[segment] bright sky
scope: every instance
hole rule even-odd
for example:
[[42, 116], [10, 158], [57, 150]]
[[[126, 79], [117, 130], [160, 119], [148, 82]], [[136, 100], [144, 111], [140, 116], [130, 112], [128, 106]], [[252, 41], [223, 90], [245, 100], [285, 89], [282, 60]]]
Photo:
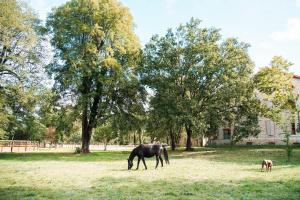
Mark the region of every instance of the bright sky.
[[[198, 18], [202, 20], [205, 27], [211, 27], [220, 28], [224, 38], [231, 37], [239, 38], [240, 40], [251, 44], [249, 51], [251, 57], [257, 67], [265, 66], [269, 64], [271, 59], [274, 55], [281, 55], [295, 64], [289, 69], [295, 73], [300, 74], [300, 0], [120, 0], [123, 4], [129, 7], [134, 18], [136, 26], [135, 30], [142, 44], [147, 43], [153, 34], [158, 34], [163, 35], [168, 28], [175, 28], [181, 23], [186, 23], [192, 17]], [[29, 3], [32, 8], [35, 9], [42, 19], [45, 19], [52, 7], [61, 5], [67, 0], [23, 0]]]

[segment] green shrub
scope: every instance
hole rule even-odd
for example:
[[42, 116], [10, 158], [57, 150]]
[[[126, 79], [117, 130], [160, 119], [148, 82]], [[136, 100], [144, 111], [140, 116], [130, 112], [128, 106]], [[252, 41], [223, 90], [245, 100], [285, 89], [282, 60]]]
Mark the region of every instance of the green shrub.
[[80, 154], [82, 151], [80, 147], [76, 147], [75, 150], [74, 154], [75, 153], [76, 154]]

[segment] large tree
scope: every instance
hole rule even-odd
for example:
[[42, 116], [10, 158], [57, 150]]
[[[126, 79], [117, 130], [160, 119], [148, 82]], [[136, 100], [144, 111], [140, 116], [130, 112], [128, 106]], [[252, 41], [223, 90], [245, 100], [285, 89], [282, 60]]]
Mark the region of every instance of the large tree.
[[[135, 78], [132, 68], [139, 53], [139, 43], [137, 38], [133, 31], [133, 24], [132, 17], [128, 9], [122, 5], [119, 1], [113, 0], [72, 0], [52, 11], [47, 20], [47, 25], [49, 32], [52, 36], [51, 43], [55, 49], [55, 59], [48, 69], [55, 79], [55, 88], [66, 98], [67, 94], [72, 97], [69, 101], [76, 105], [76, 108], [81, 110], [82, 130], [82, 151], [85, 153], [89, 152], [89, 145], [93, 128], [96, 127], [96, 123], [112, 113], [106, 113], [114, 107], [117, 110], [126, 112], [128, 107], [122, 104], [130, 104], [130, 99], [138, 93], [137, 91], [127, 96], [123, 91], [122, 83], [125, 81], [129, 82]], [[120, 100], [120, 93], [125, 99]]]
[[289, 72], [289, 68], [292, 64], [292, 63], [280, 56], [274, 56], [271, 61], [270, 65], [265, 67], [261, 68], [254, 78], [258, 92], [262, 102], [262, 105], [261, 105], [264, 116], [272, 119], [281, 129], [284, 137], [283, 141], [284, 141], [286, 145], [287, 159], [289, 162], [291, 157], [293, 148], [290, 143], [291, 129], [291, 124], [295, 122], [296, 114], [299, 121], [299, 110], [298, 106], [299, 98], [298, 91], [296, 91], [292, 80], [293, 74]]
[[[229, 118], [231, 113], [237, 109], [242, 103], [246, 97], [248, 85], [250, 82], [253, 66], [247, 52], [248, 45], [231, 38], [224, 41], [221, 40], [221, 36], [218, 29], [212, 28], [204, 28], [200, 27], [200, 20], [192, 19], [187, 24], [179, 26], [175, 32], [170, 29], [164, 37], [154, 36], [146, 46], [144, 52], [144, 63], [141, 73], [144, 83], [153, 90], [154, 98], [161, 98], [167, 95], [164, 106], [167, 106], [177, 114], [170, 114], [176, 117], [185, 129], [187, 134], [186, 149], [190, 150], [192, 145], [191, 140], [192, 135], [201, 135], [205, 134], [214, 127], [220, 126]], [[211, 115], [217, 115], [217, 126], [213, 121]], [[154, 109], [157, 106], [152, 105]]]
[[44, 51], [44, 45], [43, 38], [41, 34], [40, 21], [31, 9], [25, 3], [14, 0], [0, 0], [0, 100], [0, 136], [5, 134], [8, 138], [31, 139], [39, 139], [43, 132], [42, 128], [35, 114], [36, 108], [39, 98], [42, 79], [44, 75], [43, 72], [44, 54], [48, 51]]
[[288, 71], [292, 63], [280, 56], [274, 56], [271, 61], [270, 65], [263, 67], [255, 74], [254, 78], [255, 87], [262, 102], [262, 109], [263, 113], [262, 114], [266, 117], [270, 118], [277, 122], [281, 121], [281, 112], [285, 109], [291, 110], [291, 108], [295, 106], [295, 99], [296, 97], [294, 91], [294, 87], [292, 81], [293, 74]]

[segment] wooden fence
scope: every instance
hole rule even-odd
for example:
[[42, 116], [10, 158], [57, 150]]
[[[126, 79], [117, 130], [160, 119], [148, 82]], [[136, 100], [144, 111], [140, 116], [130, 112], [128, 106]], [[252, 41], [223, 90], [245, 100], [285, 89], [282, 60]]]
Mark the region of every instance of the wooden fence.
[[[43, 143], [43, 142], [23, 140], [0, 140], [0, 153], [3, 152], [31, 152], [43, 149], [74, 149], [77, 147], [81, 147], [81, 143], [75, 144], [76, 143], [70, 144], [63, 143], [59, 144]], [[132, 145], [107, 145], [107, 150], [116, 150], [120, 151], [127, 150], [131, 150], [136, 146]], [[93, 144], [90, 144], [90, 150], [104, 150], [104, 145], [101, 143], [97, 143]]]
[[38, 150], [39, 144], [39, 142], [37, 141], [18, 140], [17, 140], [0, 140], [0, 152], [21, 152], [34, 151]]

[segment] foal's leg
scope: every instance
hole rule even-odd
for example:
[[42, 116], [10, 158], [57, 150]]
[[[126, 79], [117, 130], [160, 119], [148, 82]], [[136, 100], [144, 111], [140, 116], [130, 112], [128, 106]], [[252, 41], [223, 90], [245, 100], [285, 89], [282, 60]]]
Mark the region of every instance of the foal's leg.
[[159, 157], [161, 163], [161, 167], [163, 167], [163, 160], [160, 154]]
[[138, 157], [137, 167], [136, 170], [138, 170], [140, 161], [141, 159], [142, 158]]
[[159, 163], [159, 159], [157, 155], [156, 158], [156, 165], [155, 169], [156, 169]]
[[146, 170], [147, 170], [147, 168], [144, 157], [142, 157], [142, 160]]
[[264, 163], [262, 163], [262, 165], [261, 172], [262, 172], [264, 167]]

